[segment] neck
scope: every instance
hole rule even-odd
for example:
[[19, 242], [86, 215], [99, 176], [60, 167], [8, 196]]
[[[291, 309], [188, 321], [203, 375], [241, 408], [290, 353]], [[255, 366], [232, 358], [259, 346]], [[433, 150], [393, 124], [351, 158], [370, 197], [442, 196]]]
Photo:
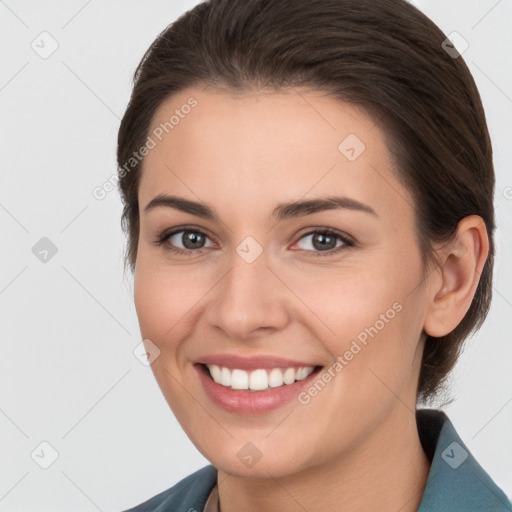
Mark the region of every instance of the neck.
[[292, 512], [307, 510], [339, 511], [342, 503], [344, 511], [380, 512], [384, 510], [396, 510], [402, 512], [416, 512], [422, 497], [430, 468], [430, 462], [422, 448], [417, 429], [415, 413], [398, 401], [395, 409], [373, 432], [371, 436], [352, 448], [349, 454], [336, 454], [332, 459], [301, 472], [281, 478], [251, 479], [231, 475], [219, 470], [218, 475], [219, 503], [221, 512], [233, 512], [241, 510], [249, 512], [268, 512], [278, 510], [282, 512]]

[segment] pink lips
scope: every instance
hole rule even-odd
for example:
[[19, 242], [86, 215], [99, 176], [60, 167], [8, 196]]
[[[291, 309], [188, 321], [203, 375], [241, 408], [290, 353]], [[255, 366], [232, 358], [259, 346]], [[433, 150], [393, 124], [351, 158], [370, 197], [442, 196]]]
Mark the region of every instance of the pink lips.
[[[197, 361], [194, 365], [206, 395], [218, 406], [227, 411], [239, 414], [248, 415], [268, 412], [296, 399], [301, 391], [311, 384], [321, 370], [321, 366], [300, 361], [271, 356], [262, 356], [247, 358], [227, 354], [223, 355], [218, 354], [204, 357]], [[235, 390], [217, 383], [211, 378], [205, 364], [215, 364], [222, 367], [243, 369], [247, 371], [259, 369], [302, 367], [309, 367], [313, 366], [317, 369], [304, 379], [298, 380], [291, 384], [258, 391], [246, 390]]]
[[285, 368], [296, 367], [314, 367], [319, 365], [315, 363], [283, 358], [276, 356], [262, 356], [244, 357], [231, 354], [218, 354], [214, 355], [209, 355], [199, 358], [195, 363], [210, 364], [214, 364], [220, 367], [225, 367], [232, 369], [236, 368], [248, 371], [259, 369]]

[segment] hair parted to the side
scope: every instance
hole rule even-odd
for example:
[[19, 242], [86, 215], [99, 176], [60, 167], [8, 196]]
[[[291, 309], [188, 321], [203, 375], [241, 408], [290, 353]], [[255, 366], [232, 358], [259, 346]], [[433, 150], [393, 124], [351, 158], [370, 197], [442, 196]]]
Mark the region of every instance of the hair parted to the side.
[[119, 129], [117, 155], [120, 190], [123, 202], [122, 226], [128, 237], [126, 260], [133, 272], [135, 266], [139, 233], [138, 191], [143, 160], [126, 173], [126, 163], [145, 142], [156, 110], [170, 96], [189, 87], [205, 87], [233, 94], [265, 89], [277, 90], [289, 87], [301, 87], [322, 91], [340, 100], [358, 105], [379, 121], [396, 164], [397, 177], [411, 193], [415, 201], [417, 239], [423, 255], [425, 273], [436, 262], [433, 244], [451, 240], [461, 219], [473, 214], [482, 216], [488, 232], [490, 249], [472, 304], [460, 324], [445, 337], [427, 337], [418, 384], [418, 400], [427, 403], [439, 395], [467, 337], [479, 328], [487, 315], [491, 303], [495, 224], [493, 202], [495, 180], [491, 144], [482, 103], [474, 81], [462, 57], [453, 58], [441, 47], [446, 35], [422, 13], [404, 0], [211, 0], [200, 3], [166, 28], [147, 50], [135, 72], [133, 92]]

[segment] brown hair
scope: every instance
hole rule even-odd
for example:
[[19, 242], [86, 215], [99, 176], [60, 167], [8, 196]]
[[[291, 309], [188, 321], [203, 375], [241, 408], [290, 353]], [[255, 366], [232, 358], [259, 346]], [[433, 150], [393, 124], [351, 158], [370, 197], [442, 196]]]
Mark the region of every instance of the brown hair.
[[481, 100], [474, 81], [461, 56], [447, 49], [443, 32], [421, 12], [404, 0], [209, 0], [199, 4], [184, 14], [162, 32], [146, 52], [135, 72], [133, 92], [119, 129], [117, 155], [119, 182], [123, 203], [122, 226], [128, 236], [126, 259], [134, 272], [139, 234], [138, 189], [143, 160], [137, 161], [128, 170], [126, 164], [146, 142], [151, 122], [159, 106], [170, 96], [189, 87], [211, 87], [218, 90], [241, 93], [261, 88], [309, 87], [324, 91], [340, 100], [360, 105], [383, 124], [389, 148], [397, 164], [397, 176], [412, 194], [415, 204], [417, 235], [426, 271], [435, 260], [434, 242], [450, 241], [461, 219], [473, 214], [482, 216], [488, 232], [490, 249], [473, 301], [465, 317], [453, 331], [440, 338], [427, 337], [418, 384], [418, 399], [425, 402], [439, 394], [460, 353], [464, 339], [479, 328], [487, 315], [491, 303], [494, 253], [493, 235], [495, 227], [493, 199], [495, 181], [491, 145]]

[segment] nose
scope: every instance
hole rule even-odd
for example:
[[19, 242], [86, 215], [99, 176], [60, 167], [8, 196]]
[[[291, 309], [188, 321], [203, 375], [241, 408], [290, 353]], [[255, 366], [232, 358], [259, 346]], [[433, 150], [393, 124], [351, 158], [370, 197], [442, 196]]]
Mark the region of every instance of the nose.
[[206, 312], [209, 327], [222, 330], [225, 336], [234, 340], [246, 340], [265, 333], [267, 335], [285, 328], [289, 321], [289, 312], [288, 303], [291, 293], [283, 282], [268, 265], [264, 251], [254, 262], [248, 263], [235, 253], [230, 261], [231, 267], [213, 290]]

